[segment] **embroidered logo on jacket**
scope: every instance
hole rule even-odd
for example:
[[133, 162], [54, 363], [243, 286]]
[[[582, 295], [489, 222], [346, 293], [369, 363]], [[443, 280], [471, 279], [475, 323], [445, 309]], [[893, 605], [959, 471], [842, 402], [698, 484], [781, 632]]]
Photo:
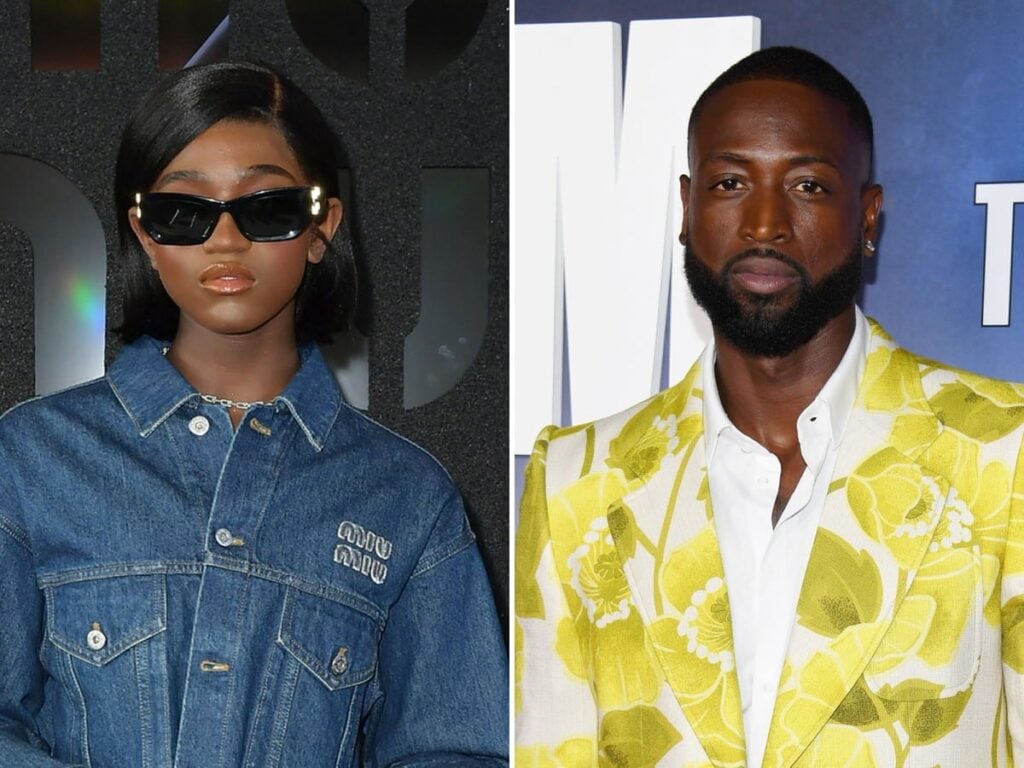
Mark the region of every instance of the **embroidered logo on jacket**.
[[383, 584], [387, 576], [388, 570], [386, 563], [392, 553], [392, 542], [376, 533], [350, 521], [341, 521], [338, 530], [338, 536], [344, 543], [336, 545], [333, 558], [335, 562], [367, 576], [376, 584]]

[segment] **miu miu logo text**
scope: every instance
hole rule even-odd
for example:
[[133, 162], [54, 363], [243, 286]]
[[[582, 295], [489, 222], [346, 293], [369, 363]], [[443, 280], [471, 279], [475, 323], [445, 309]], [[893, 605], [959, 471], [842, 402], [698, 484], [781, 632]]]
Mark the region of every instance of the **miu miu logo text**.
[[376, 584], [383, 584], [387, 576], [388, 570], [386, 562], [392, 554], [392, 542], [359, 524], [343, 520], [338, 527], [338, 538], [345, 542], [336, 545], [333, 558], [336, 562], [368, 577]]

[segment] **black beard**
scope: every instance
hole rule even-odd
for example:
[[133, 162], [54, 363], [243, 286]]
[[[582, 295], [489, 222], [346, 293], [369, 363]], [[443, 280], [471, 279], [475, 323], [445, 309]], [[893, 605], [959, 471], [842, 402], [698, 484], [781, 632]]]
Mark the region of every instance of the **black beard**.
[[[755, 248], [745, 251], [730, 259], [717, 275], [699, 257], [687, 238], [684, 262], [685, 274], [691, 291], [697, 303], [707, 312], [714, 330], [743, 352], [756, 357], [778, 358], [789, 354], [808, 342], [831, 320], [851, 306], [861, 286], [863, 267], [862, 246], [859, 241], [853, 244], [846, 259], [835, 269], [813, 285], [805, 268], [784, 254], [772, 249]], [[775, 258], [790, 266], [800, 278], [796, 298], [781, 299], [773, 295], [761, 295], [744, 292], [739, 299], [727, 280], [731, 269], [739, 260], [752, 256]]]

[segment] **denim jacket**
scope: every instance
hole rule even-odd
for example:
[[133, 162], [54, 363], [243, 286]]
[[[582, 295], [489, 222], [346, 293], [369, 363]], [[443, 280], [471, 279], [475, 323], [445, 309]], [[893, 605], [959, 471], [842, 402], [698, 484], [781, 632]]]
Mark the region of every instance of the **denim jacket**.
[[0, 767], [76, 765], [94, 768], [308, 768], [352, 766], [505, 766], [507, 749], [507, 658], [487, 580], [457, 492], [445, 471], [427, 453], [347, 407], [317, 348], [303, 348], [301, 369], [273, 403], [250, 407], [236, 431], [224, 407], [204, 402], [161, 354], [160, 343], [144, 337], [125, 348], [105, 378], [15, 407], [0, 420], [0, 681]]

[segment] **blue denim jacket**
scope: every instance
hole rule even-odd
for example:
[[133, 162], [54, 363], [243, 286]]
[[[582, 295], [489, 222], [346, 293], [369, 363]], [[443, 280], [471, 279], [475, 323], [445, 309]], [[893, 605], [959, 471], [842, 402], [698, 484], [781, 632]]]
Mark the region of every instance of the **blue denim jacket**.
[[102, 768], [181, 768], [506, 765], [507, 745], [507, 659], [485, 573], [457, 492], [445, 471], [429, 455], [346, 406], [317, 349], [303, 348], [301, 370], [273, 404], [252, 407], [235, 431], [224, 408], [203, 402], [165, 358], [157, 341], [145, 337], [126, 347], [103, 379], [17, 406], [0, 419], [0, 734], [0, 767], [68, 765]]

